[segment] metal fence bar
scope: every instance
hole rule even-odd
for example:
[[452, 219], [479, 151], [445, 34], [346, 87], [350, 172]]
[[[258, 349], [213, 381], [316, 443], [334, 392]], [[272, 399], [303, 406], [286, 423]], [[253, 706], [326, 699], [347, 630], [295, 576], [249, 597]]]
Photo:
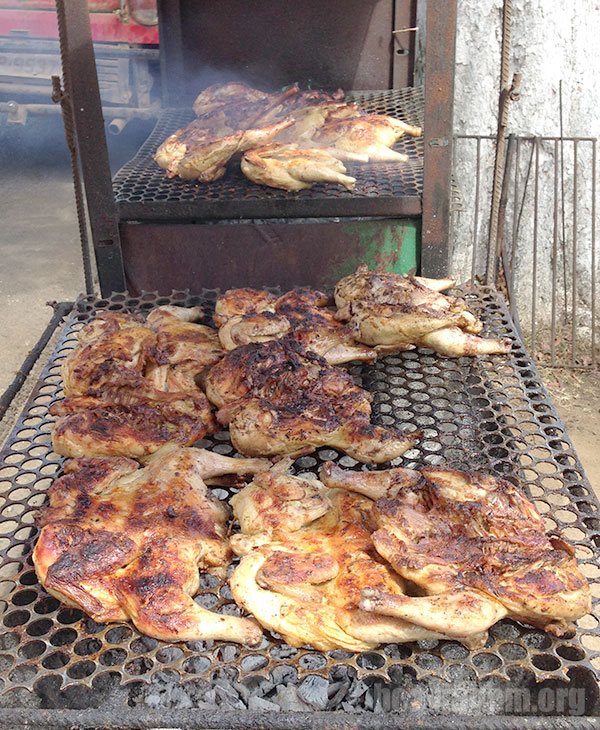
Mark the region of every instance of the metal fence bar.
[[597, 188], [596, 183], [597, 147], [595, 138], [592, 142], [592, 178], [591, 225], [591, 348], [592, 352], [591, 363], [592, 367], [596, 367], [596, 342], [595, 338], [596, 330], [596, 237], [596, 192]]
[[475, 190], [474, 212], [473, 221], [473, 247], [471, 273], [471, 281], [475, 283], [476, 273], [476, 259], [478, 243], [479, 210], [480, 202], [481, 174], [481, 139], [476, 139], [476, 161]]
[[555, 367], [556, 361], [556, 354], [555, 350], [556, 338], [556, 303], [557, 293], [556, 289], [557, 269], [558, 236], [559, 184], [558, 163], [559, 141], [555, 139], [554, 144], [554, 205], [553, 228], [552, 259], [552, 293], [551, 316], [551, 338], [550, 343], [551, 361], [551, 365]]
[[533, 248], [532, 271], [532, 307], [531, 330], [531, 346], [534, 353], [536, 345], [536, 334], [537, 314], [536, 310], [537, 302], [537, 276], [538, 254], [538, 237], [539, 193], [539, 158], [540, 142], [537, 138], [534, 143], [535, 147], [535, 170], [534, 193], [533, 230]]
[[574, 139], [573, 144], [573, 209], [572, 254], [572, 309], [571, 314], [572, 318], [571, 325], [571, 363], [572, 367], [576, 367], [577, 331], [577, 228], [578, 192], [578, 141]]

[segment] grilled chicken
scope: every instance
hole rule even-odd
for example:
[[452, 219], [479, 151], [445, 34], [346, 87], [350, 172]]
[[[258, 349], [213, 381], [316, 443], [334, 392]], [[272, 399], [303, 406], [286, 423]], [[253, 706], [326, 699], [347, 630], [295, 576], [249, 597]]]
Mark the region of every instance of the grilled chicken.
[[443, 355], [455, 356], [508, 353], [511, 345], [509, 339], [486, 339], [478, 336], [484, 325], [467, 310], [463, 300], [439, 293], [453, 284], [451, 279], [435, 280], [403, 276], [389, 272], [370, 272], [366, 266], [360, 266], [356, 273], [339, 281], [335, 289], [335, 299], [340, 320], [349, 320], [355, 339], [384, 352], [391, 352], [411, 349], [416, 346], [428, 347]]
[[305, 348], [322, 356], [332, 365], [345, 363], [354, 360], [373, 361], [378, 353], [372, 348], [356, 343], [349, 327], [336, 319], [332, 310], [328, 307], [330, 300], [326, 294], [312, 289], [305, 289], [289, 292], [279, 297], [258, 290], [246, 289], [233, 289], [224, 293], [216, 302], [215, 319], [219, 326], [219, 337], [226, 350], [231, 350], [239, 346], [253, 342], [263, 342], [289, 335]]
[[131, 315], [108, 312], [99, 315], [91, 322], [83, 327], [78, 336], [80, 346], [68, 354], [62, 366], [63, 388], [66, 396], [76, 396], [99, 392], [101, 389], [135, 388], [145, 387], [143, 372], [151, 357], [156, 343], [156, 334], [146, 326], [141, 318]]
[[230, 560], [227, 532], [228, 509], [209, 493], [204, 480], [220, 475], [253, 473], [267, 468], [263, 460], [233, 459], [202, 450], [166, 446], [150, 458], [146, 467], [124, 458], [79, 459], [66, 462], [64, 476], [54, 482], [49, 491], [49, 506], [44, 509], [39, 519], [42, 530], [32, 555], [37, 575], [47, 591], [69, 605], [79, 607], [98, 622], [131, 620], [142, 633], [167, 641], [218, 639], [256, 645], [263, 636], [252, 620], [214, 613], [198, 606], [191, 598], [199, 589], [199, 569], [223, 575]]
[[125, 456], [140, 458], [153, 453], [165, 444], [191, 445], [218, 428], [208, 401], [200, 390], [195, 393], [177, 392], [170, 393], [157, 391], [151, 395], [121, 390], [109, 397], [77, 396], [59, 401], [50, 408], [50, 413], [58, 417], [52, 432], [52, 443], [54, 452], [68, 457], [99, 456]]
[[67, 456], [125, 456], [140, 457], [152, 453], [168, 441], [188, 446], [216, 429], [216, 424], [208, 401], [195, 382], [195, 377], [223, 355], [215, 330], [193, 322], [203, 316], [199, 308], [158, 307], [150, 313], [146, 322], [132, 316], [109, 313], [100, 316], [83, 328], [79, 334], [80, 346], [67, 356], [63, 368], [64, 389], [68, 397], [50, 407], [50, 414], [60, 416], [53, 431], [53, 448], [57, 453]]
[[363, 590], [361, 606], [364, 610], [400, 618], [452, 635], [482, 631], [505, 616], [533, 625], [560, 636], [571, 629], [573, 622], [591, 610], [589, 585], [577, 566], [572, 548], [559, 538], [545, 535], [543, 521], [532, 503], [513, 485], [501, 479], [486, 475], [429, 467], [416, 471], [400, 469], [366, 473], [348, 472], [330, 464], [328, 485], [349, 489], [376, 499], [373, 515], [378, 527], [372, 538], [377, 551], [406, 580], [411, 582], [424, 596], [398, 596], [371, 586]]
[[181, 391], [197, 393], [196, 377], [208, 367], [212, 366], [225, 354], [220, 344], [217, 332], [212, 328], [198, 323], [204, 314], [199, 307], [188, 308], [173, 306], [163, 306], [152, 310], [147, 316], [147, 323], [157, 334], [155, 356], [146, 371], [146, 377], [157, 389], [168, 392]]
[[231, 82], [223, 84], [216, 84], [207, 88], [198, 95], [193, 105], [193, 109], [196, 115], [200, 117], [233, 104], [248, 103], [260, 103], [267, 104], [271, 102], [273, 98], [269, 94], [250, 87], [243, 83], [237, 82]]
[[284, 460], [268, 471], [255, 475], [253, 482], [232, 498], [231, 502], [242, 531], [231, 539], [233, 550], [243, 557], [229, 581], [237, 604], [254, 615], [263, 626], [280, 634], [292, 646], [308, 645], [321, 651], [341, 648], [353, 651], [363, 651], [384, 642], [401, 642], [444, 637], [438, 633], [427, 631], [413, 623], [360, 610], [361, 589], [369, 587], [403, 596], [402, 580], [378, 558], [371, 541], [370, 499], [344, 490], [327, 490], [321, 482], [286, 475], [290, 460]]
[[420, 433], [402, 433], [396, 430], [374, 425], [370, 422], [371, 406], [369, 394], [355, 385], [347, 372], [331, 366], [317, 354], [307, 351], [296, 341], [287, 337], [279, 340], [242, 346], [229, 353], [209, 371], [205, 384], [208, 397], [219, 409], [217, 419], [229, 428], [232, 442], [239, 451], [247, 455], [277, 456], [306, 454], [326, 445], [341, 449], [359, 461], [381, 463], [398, 457], [415, 444], [420, 437]]
[[348, 190], [353, 190], [356, 182], [355, 178], [345, 174], [346, 169], [341, 161], [324, 150], [306, 147], [300, 147], [296, 144], [273, 144], [248, 151], [242, 156], [241, 169], [245, 176], [253, 182], [271, 187], [292, 191], [297, 191], [312, 187], [316, 182], [340, 184]]
[[318, 146], [329, 148], [334, 148], [341, 152], [357, 153], [367, 156], [369, 161], [408, 161], [408, 156], [391, 148], [402, 137], [407, 134], [416, 137], [421, 136], [421, 129], [403, 122], [393, 117], [382, 115], [365, 115], [360, 117], [352, 117], [344, 119], [335, 119], [326, 123], [313, 137]]

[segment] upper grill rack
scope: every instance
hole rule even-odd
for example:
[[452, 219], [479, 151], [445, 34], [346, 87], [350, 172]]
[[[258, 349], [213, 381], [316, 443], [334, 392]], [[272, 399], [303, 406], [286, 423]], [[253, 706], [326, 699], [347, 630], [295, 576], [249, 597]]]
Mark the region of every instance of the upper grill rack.
[[[318, 184], [309, 189], [293, 193], [257, 185], [246, 179], [235, 161], [230, 164], [224, 178], [209, 184], [167, 178], [164, 171], [153, 161], [153, 154], [161, 143], [170, 135], [193, 119], [193, 111], [186, 109], [167, 109], [162, 111], [152, 132], [134, 157], [117, 172], [112, 182], [121, 220], [169, 220], [212, 219], [365, 216], [381, 215], [386, 216], [420, 216], [423, 175], [423, 139], [404, 136], [394, 148], [410, 156], [407, 163], [345, 163], [349, 174], [357, 178], [356, 188], [353, 193], [333, 184]], [[349, 100], [354, 100], [367, 112], [391, 115], [414, 125], [423, 126], [423, 95], [421, 87], [412, 87], [397, 90], [381, 91], [356, 91], [348, 94]]]
[[[103, 707], [85, 716], [89, 726], [113, 722], [124, 728], [163, 725], [149, 708], [169, 708], [169, 722], [185, 727], [249, 727], [258, 722], [261, 700], [292, 709], [341, 710], [329, 716], [280, 712], [269, 716], [269, 727], [357, 727], [355, 712], [362, 712], [361, 727], [408, 727], [410, 717], [429, 717], [424, 726], [437, 727], [433, 714], [498, 715], [516, 710], [505, 705], [516, 690], [531, 693], [521, 710], [535, 714], [539, 690], [561, 687], [578, 691], [585, 704], [561, 705], [557, 713], [600, 715], [597, 678], [600, 661], [600, 635], [596, 597], [592, 614], [579, 621], [577, 636], [557, 638], [506, 620], [492, 628], [486, 647], [471, 653], [454, 641], [431, 641], [387, 646], [358, 655], [340, 651], [327, 653], [291, 648], [268, 634], [259, 647], [250, 649], [223, 642], [190, 642], [173, 645], [142, 637], [130, 625], [101, 625], [60, 604], [38, 585], [31, 561], [35, 511], [44, 503], [46, 490], [59, 471], [61, 460], [51, 449], [49, 406], [61, 396], [60, 363], [76, 343], [76, 331], [100, 311], [145, 311], [160, 304], [211, 305], [217, 292], [207, 291], [197, 298], [182, 291], [163, 298], [151, 293], [135, 299], [119, 293], [108, 300], [82, 299], [66, 322], [55, 349], [0, 455], [0, 608], [4, 628], [0, 638], [0, 709], [0, 727], [23, 727], [24, 721], [60, 727], [80, 726], [80, 709]], [[559, 528], [572, 544], [595, 597], [600, 593], [600, 574], [594, 552], [600, 538], [597, 501], [555, 411], [517, 335], [503, 300], [490, 290], [482, 288], [466, 295], [471, 310], [483, 319], [487, 336], [510, 336], [514, 346], [510, 356], [445, 359], [424, 350], [403, 353], [367, 366], [352, 366], [353, 376], [374, 394], [374, 413], [378, 423], [424, 429], [424, 440], [400, 461], [401, 465], [444, 464], [460, 468], [486, 469], [524, 485], [551, 530]], [[237, 614], [227, 584], [204, 575], [198, 601], [206, 607]], [[352, 459], [327, 448], [296, 461], [295, 473], [314, 474], [325, 460], [334, 459], [344, 466], [360, 468]], [[400, 712], [377, 719], [377, 691], [391, 682], [394, 709]], [[234, 453], [226, 431], [198, 444], [224, 454]], [[495, 720], [492, 727], [514, 728], [514, 720]], [[193, 706], [203, 710], [194, 720], [185, 710]], [[220, 499], [229, 497], [229, 490], [215, 489]], [[552, 718], [545, 717], [543, 728], [553, 728]]]

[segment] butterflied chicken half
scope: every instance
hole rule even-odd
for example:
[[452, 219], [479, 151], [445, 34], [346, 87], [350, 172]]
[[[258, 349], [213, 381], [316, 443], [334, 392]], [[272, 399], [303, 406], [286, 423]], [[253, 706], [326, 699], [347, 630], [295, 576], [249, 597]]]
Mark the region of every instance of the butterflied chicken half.
[[338, 308], [337, 318], [349, 322], [356, 340], [384, 352], [407, 350], [417, 346], [430, 348], [440, 354], [451, 357], [507, 353], [510, 349], [510, 340], [479, 337], [483, 327], [482, 322], [469, 312], [464, 300], [440, 293], [455, 283], [452, 279], [432, 279], [410, 276], [404, 276], [391, 272], [370, 271], [364, 264], [353, 274], [340, 280], [335, 288], [335, 301]]
[[98, 317], [79, 332], [79, 346], [68, 355], [62, 367], [64, 387], [67, 398], [54, 404], [49, 411], [59, 417], [53, 431], [53, 448], [57, 453], [71, 457], [92, 456], [121, 456], [140, 457], [150, 454], [168, 442], [190, 445], [215, 429], [216, 425], [209, 402], [193, 379], [205, 368], [215, 363], [223, 355], [216, 331], [195, 321], [203, 315], [200, 309], [164, 306], [153, 310], [145, 321], [133, 315], [107, 313]]
[[330, 305], [330, 297], [314, 289], [299, 289], [278, 297], [265, 291], [245, 288], [228, 290], [216, 300], [214, 319], [219, 329], [220, 342], [227, 351], [239, 346], [255, 342], [264, 342], [288, 335], [300, 343], [303, 347], [324, 357], [329, 364], [336, 365], [356, 360], [363, 361], [373, 361], [377, 356], [376, 350], [355, 341], [350, 326], [339, 321]]
[[38, 521], [42, 529], [33, 553], [34, 565], [40, 581], [47, 591], [68, 605], [79, 607], [98, 622], [131, 621], [140, 632], [167, 641], [218, 639], [254, 644], [261, 640], [261, 630], [249, 619], [214, 613], [198, 606], [193, 599], [199, 588], [199, 569], [223, 575], [231, 556], [227, 535], [228, 508], [212, 496], [204, 481], [224, 474], [249, 474], [267, 468], [263, 460], [234, 459], [198, 449], [166, 446], [151, 457], [143, 469], [134, 461], [124, 458], [77, 459], [66, 462], [64, 475], [53, 483], [48, 492], [49, 504], [42, 512]]
[[[340, 648], [352, 651], [363, 651], [383, 643], [446, 638], [408, 621], [364, 611], [359, 607], [362, 589], [369, 588], [403, 596], [403, 581], [378, 555], [372, 544], [371, 499], [340, 489], [328, 489], [319, 481], [290, 476], [286, 471], [289, 461], [284, 460], [268, 471], [255, 475], [253, 482], [233, 497], [231, 503], [242, 532], [231, 539], [233, 550], [242, 557], [230, 580], [232, 593], [238, 605], [248, 611], [268, 630], [277, 632], [292, 646], [306, 645], [322, 651]], [[473, 637], [477, 642], [485, 637]]]
[[229, 428], [232, 442], [238, 451], [246, 455], [277, 456], [306, 454], [323, 445], [340, 449], [359, 461], [381, 463], [397, 458], [414, 445], [420, 437], [420, 432], [405, 433], [371, 423], [371, 396], [355, 384], [347, 371], [328, 365], [323, 358], [305, 349], [293, 339], [286, 337], [278, 340], [242, 346], [229, 353], [209, 371], [205, 384], [207, 396], [219, 408], [217, 419]]
[[572, 548], [559, 537], [545, 534], [542, 519], [531, 502], [511, 483], [489, 475], [430, 467], [419, 470], [394, 469], [366, 473], [352, 472], [328, 465], [329, 485], [352, 490], [376, 499], [372, 515], [377, 527], [371, 538], [377, 551], [414, 589], [412, 596], [400, 596], [376, 587], [364, 588], [360, 607], [367, 611], [411, 621], [425, 628], [457, 636], [484, 630], [506, 616], [560, 636], [573, 629], [573, 623], [591, 610], [590, 587], [577, 565]]

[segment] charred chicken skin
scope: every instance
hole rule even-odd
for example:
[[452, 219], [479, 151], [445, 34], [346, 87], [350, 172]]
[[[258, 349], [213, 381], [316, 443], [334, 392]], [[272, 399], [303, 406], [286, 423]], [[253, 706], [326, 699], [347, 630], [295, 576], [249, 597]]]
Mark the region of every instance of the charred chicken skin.
[[591, 610], [589, 585], [577, 566], [572, 548], [559, 538], [545, 535], [543, 521], [532, 503], [512, 484], [489, 475], [428, 467], [418, 471], [398, 469], [366, 473], [350, 472], [330, 464], [328, 484], [367, 495], [376, 500], [372, 515], [378, 528], [371, 537], [377, 552], [407, 581], [425, 595], [401, 596], [369, 586], [362, 591], [361, 609], [403, 619], [453, 636], [484, 630], [503, 617], [509, 617], [560, 636], [572, 629], [572, 623]]
[[469, 355], [502, 354], [510, 351], [510, 339], [487, 339], [477, 335], [482, 331], [483, 324], [467, 310], [465, 301], [442, 294], [442, 290], [450, 287], [454, 282], [448, 279], [434, 280], [417, 277], [408, 277], [389, 272], [371, 272], [363, 264], [355, 273], [339, 281], [335, 288], [335, 299], [338, 310], [337, 318], [349, 322], [356, 340], [384, 352], [391, 352], [411, 349], [416, 346], [427, 347], [445, 356], [454, 357]]
[[64, 388], [68, 398], [51, 406], [50, 413], [59, 417], [53, 432], [53, 448], [58, 453], [70, 457], [93, 456], [146, 456], [169, 442], [190, 445], [217, 427], [206, 395], [196, 386], [195, 377], [222, 355], [216, 331], [194, 322], [203, 315], [199, 308], [159, 307], [150, 313], [146, 323], [130, 315], [104, 314], [84, 327], [79, 334], [80, 345], [67, 358], [63, 366]]
[[307, 480], [285, 474], [290, 460], [284, 460], [268, 471], [255, 475], [253, 482], [232, 498], [231, 502], [242, 533], [234, 535], [231, 541], [234, 551], [243, 558], [229, 580], [236, 603], [248, 611], [267, 629], [279, 633], [292, 646], [307, 645], [320, 650], [340, 648], [362, 652], [384, 642], [401, 642], [444, 637], [407, 621], [363, 611], [359, 607], [362, 588], [370, 587], [403, 596], [402, 580], [379, 558], [371, 543], [370, 499], [344, 490], [329, 490], [318, 480]]
[[192, 599], [199, 587], [199, 569], [223, 575], [231, 557], [227, 537], [228, 509], [209, 493], [204, 480], [220, 475], [253, 473], [266, 468], [264, 460], [233, 459], [201, 450], [166, 446], [150, 458], [145, 468], [126, 458], [78, 459], [66, 462], [64, 476], [54, 482], [49, 491], [49, 506], [44, 509], [38, 521], [42, 529], [33, 554], [37, 575], [47, 591], [68, 605], [79, 607], [98, 622], [131, 621], [143, 633], [165, 641], [216, 639], [254, 644], [261, 640], [262, 633], [252, 620], [214, 613], [198, 606]]
[[279, 297], [261, 291], [249, 289], [234, 289], [226, 292], [216, 301], [215, 320], [219, 327], [219, 338], [226, 351], [253, 342], [264, 342], [288, 335], [300, 343], [303, 347], [324, 357], [330, 365], [340, 364], [355, 360], [373, 361], [378, 353], [372, 348], [356, 343], [349, 327], [335, 318], [334, 311], [328, 307], [330, 300], [326, 294], [312, 289], [303, 289], [289, 292]]
[[350, 375], [342, 370], [328, 365], [323, 358], [303, 348], [298, 342], [288, 337], [279, 340], [239, 347], [228, 354], [209, 371], [206, 381], [206, 392], [210, 400], [219, 407], [217, 419], [229, 428], [232, 442], [239, 451], [247, 455], [277, 456], [306, 454], [326, 445], [341, 449], [359, 461], [381, 463], [399, 457], [421, 438], [418, 432], [404, 433], [370, 423], [371, 407], [369, 394], [354, 384]]

